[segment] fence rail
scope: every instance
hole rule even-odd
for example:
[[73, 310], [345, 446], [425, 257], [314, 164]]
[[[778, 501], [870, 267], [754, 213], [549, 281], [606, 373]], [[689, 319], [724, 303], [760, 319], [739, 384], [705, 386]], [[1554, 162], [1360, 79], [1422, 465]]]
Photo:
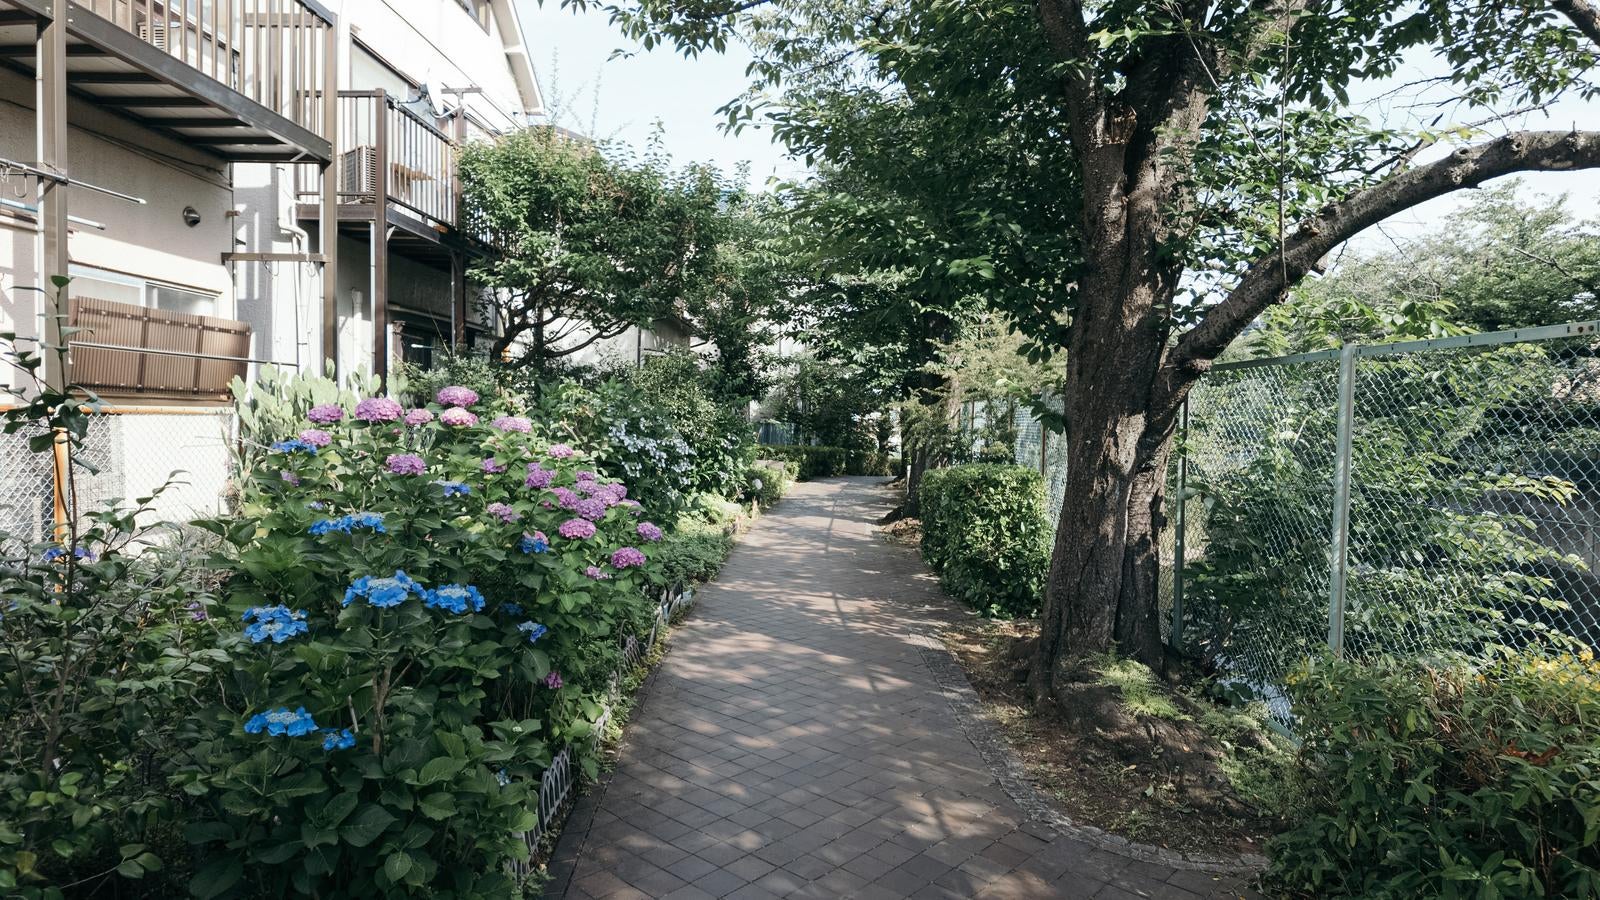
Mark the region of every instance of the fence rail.
[[[1190, 394], [1169, 475], [1169, 524], [1161, 540], [1164, 638], [1212, 666], [1241, 692], [1261, 698], [1284, 725], [1292, 719], [1282, 688], [1285, 676], [1307, 656], [1330, 650], [1354, 657], [1472, 653], [1548, 641], [1600, 648], [1600, 323], [1588, 322], [1422, 341], [1350, 346], [1315, 353], [1221, 364]], [[1030, 413], [1016, 412], [1013, 457], [1045, 474], [1052, 519], [1059, 519], [1065, 471], [1065, 439], [1044, 431]], [[963, 419], [974, 431], [996, 423], [987, 410], [968, 410]]]

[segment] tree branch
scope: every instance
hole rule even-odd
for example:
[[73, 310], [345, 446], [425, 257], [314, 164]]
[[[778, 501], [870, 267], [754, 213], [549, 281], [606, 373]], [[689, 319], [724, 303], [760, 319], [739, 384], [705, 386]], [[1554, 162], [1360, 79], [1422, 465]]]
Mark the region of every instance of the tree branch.
[[1565, 16], [1582, 33], [1595, 44], [1600, 45], [1600, 7], [1587, 0], [1552, 0], [1551, 6]]
[[1316, 217], [1303, 221], [1293, 234], [1284, 239], [1281, 253], [1276, 249], [1255, 260], [1225, 300], [1208, 311], [1197, 326], [1184, 335], [1171, 352], [1163, 376], [1165, 392], [1178, 403], [1189, 385], [1265, 309], [1282, 298], [1329, 251], [1382, 220], [1424, 202], [1464, 188], [1474, 187], [1492, 178], [1523, 171], [1560, 171], [1600, 167], [1600, 132], [1516, 132], [1483, 144], [1460, 148], [1446, 158], [1399, 173], [1324, 208]]

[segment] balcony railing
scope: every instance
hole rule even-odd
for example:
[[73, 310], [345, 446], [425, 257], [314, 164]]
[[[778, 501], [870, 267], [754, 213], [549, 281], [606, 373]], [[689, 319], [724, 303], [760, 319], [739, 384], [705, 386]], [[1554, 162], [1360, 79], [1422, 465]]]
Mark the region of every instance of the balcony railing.
[[103, 394], [228, 399], [231, 379], [245, 376], [251, 337], [250, 325], [239, 321], [182, 313], [80, 296], [69, 301], [69, 325], [83, 330], [72, 337], [72, 381]]
[[334, 15], [317, 0], [81, 0], [76, 4], [206, 76], [319, 136], [323, 134], [315, 100], [325, 80], [330, 30], [334, 28]]
[[[452, 138], [383, 91], [340, 91], [335, 159], [338, 172], [338, 202], [342, 205], [373, 205], [382, 193], [387, 200], [427, 224], [454, 228], [457, 224], [456, 145]], [[298, 175], [297, 190], [303, 200], [313, 202], [318, 191], [314, 172], [303, 172]]]

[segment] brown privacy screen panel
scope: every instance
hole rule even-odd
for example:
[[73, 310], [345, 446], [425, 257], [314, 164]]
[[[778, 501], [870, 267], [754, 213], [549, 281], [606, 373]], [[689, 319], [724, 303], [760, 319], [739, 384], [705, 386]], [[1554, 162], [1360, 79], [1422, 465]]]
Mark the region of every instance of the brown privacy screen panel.
[[85, 297], [70, 300], [69, 325], [83, 330], [72, 335], [72, 381], [104, 394], [227, 400], [229, 381], [245, 375], [251, 335], [250, 325], [234, 320], [175, 312]]

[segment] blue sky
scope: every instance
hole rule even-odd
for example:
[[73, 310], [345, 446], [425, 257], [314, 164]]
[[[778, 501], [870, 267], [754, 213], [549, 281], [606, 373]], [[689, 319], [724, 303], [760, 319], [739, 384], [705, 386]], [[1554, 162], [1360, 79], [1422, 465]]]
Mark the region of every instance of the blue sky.
[[[766, 131], [750, 130], [736, 136], [722, 133], [717, 108], [737, 95], [746, 83], [744, 68], [750, 57], [742, 46], [690, 60], [662, 48], [613, 60], [613, 51], [627, 43], [601, 13], [576, 15], [559, 7], [559, 0], [517, 0], [541, 83], [556, 112], [558, 123], [602, 139], [615, 139], [641, 149], [659, 121], [664, 145], [678, 163], [709, 161], [730, 172], [741, 162], [751, 163], [751, 183], [758, 188], [771, 177], [790, 178], [803, 174], [803, 167], [786, 159]], [[1353, 91], [1355, 98], [1372, 98], [1363, 111], [1369, 118], [1395, 125], [1412, 125], [1431, 119], [1439, 110], [1412, 105], [1441, 95], [1378, 99], [1396, 84], [1441, 74], [1443, 63], [1421, 55], [1392, 81]], [[1464, 191], [1414, 208], [1361, 235], [1353, 244], [1357, 249], [1376, 249], [1420, 235], [1452, 215], [1468, 197]], [[1541, 173], [1523, 176], [1529, 192], [1549, 195], [1567, 193], [1572, 210], [1582, 218], [1600, 218], [1600, 179], [1584, 173]], [[1510, 125], [1519, 128], [1592, 127], [1600, 118], [1600, 103], [1567, 99], [1548, 111], [1527, 115]], [[1475, 117], [1470, 111], [1460, 111], [1463, 120]], [[1447, 123], [1455, 113], [1445, 106]]]
[[766, 131], [747, 130], [738, 137], [721, 133], [716, 109], [736, 96], [746, 83], [744, 69], [749, 57], [742, 47], [731, 47], [726, 55], [708, 54], [689, 61], [661, 47], [626, 58], [611, 59], [613, 51], [627, 43], [601, 13], [576, 14], [560, 8], [558, 0], [517, 0], [539, 79], [559, 124], [601, 139], [615, 139], [642, 149], [659, 121], [664, 145], [679, 165], [693, 161], [712, 162], [730, 173], [741, 163], [750, 163], [752, 183], [759, 188], [770, 176], [793, 177], [804, 170], [788, 161]]

